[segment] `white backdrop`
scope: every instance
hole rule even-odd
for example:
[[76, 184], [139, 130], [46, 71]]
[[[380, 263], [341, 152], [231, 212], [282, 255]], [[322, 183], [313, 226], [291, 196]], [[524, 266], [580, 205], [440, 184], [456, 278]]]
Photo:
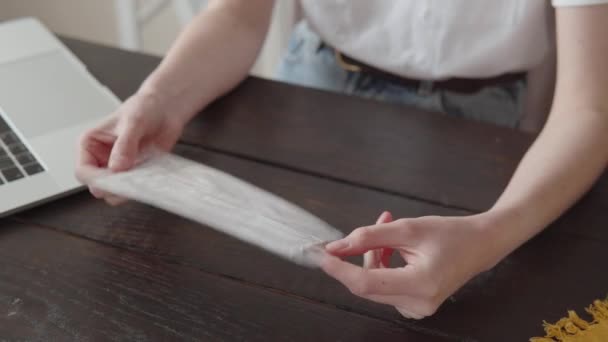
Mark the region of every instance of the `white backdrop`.
[[[1, 0], [0, 5], [0, 21], [23, 16], [34, 16], [39, 18], [55, 32], [77, 38], [111, 45], [118, 46], [120, 41], [120, 33], [114, 1], [102, 0]], [[271, 78], [275, 69], [280, 56], [287, 42], [295, 16], [295, 0], [277, 0], [272, 27], [267, 41], [253, 72], [257, 75]], [[164, 54], [179, 31], [180, 25], [173, 6], [167, 6], [146, 24], [142, 32], [142, 51], [149, 53], [160, 55]], [[150, 0], [138, 0], [139, 5]], [[206, 0], [193, 0], [202, 2]]]

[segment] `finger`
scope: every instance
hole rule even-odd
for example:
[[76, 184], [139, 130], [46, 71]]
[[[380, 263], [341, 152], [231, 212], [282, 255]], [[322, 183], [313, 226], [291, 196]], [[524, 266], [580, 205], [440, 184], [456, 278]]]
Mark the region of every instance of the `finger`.
[[[366, 268], [376, 268], [381, 267], [382, 257], [383, 253], [382, 249], [377, 249], [369, 251], [364, 254], [363, 267]], [[384, 211], [379, 217], [376, 223], [377, 224], [387, 223], [392, 221], [392, 216], [390, 212]]]
[[[99, 178], [107, 175], [111, 172], [106, 169], [99, 168], [88, 166], [81, 166], [77, 172], [80, 180], [86, 184], [94, 184], [94, 181]], [[89, 191], [95, 198], [100, 199], [104, 199], [109, 204], [113, 206], [120, 205], [128, 200], [110, 193], [106, 191], [100, 189], [92, 185], [89, 186]]]
[[419, 297], [407, 295], [377, 295], [373, 294], [364, 297], [376, 303], [392, 305], [400, 314], [407, 318], [416, 319], [421, 319], [433, 315], [437, 310], [440, 307], [432, 301]]
[[137, 157], [139, 149], [140, 141], [142, 139], [144, 130], [139, 127], [136, 122], [127, 122], [117, 138], [112, 150], [108, 166], [112, 171], [117, 172], [127, 170], [133, 166]]
[[76, 170], [76, 176], [78, 180], [84, 184], [88, 184], [88, 185], [92, 184], [95, 180], [108, 174], [109, 174], [109, 170], [89, 165], [79, 165]]
[[381, 254], [380, 259], [381, 259], [380, 263], [380, 267], [389, 268], [390, 266], [390, 261], [392, 256], [394, 252], [394, 249], [390, 248], [384, 248], [381, 250]]
[[84, 146], [80, 146], [79, 154], [78, 158], [77, 165], [98, 166], [98, 162], [97, 160], [89, 150]]
[[[106, 155], [108, 148], [113, 145], [116, 139], [115, 135], [107, 131], [109, 125], [113, 123], [110, 119], [107, 122], [103, 123], [95, 129], [89, 131], [82, 135], [79, 141], [79, 147], [78, 164], [92, 165], [100, 167], [105, 165], [101, 164], [107, 164], [107, 159], [108, 155]], [[100, 160], [101, 158], [105, 160]]]
[[364, 298], [382, 304], [386, 304], [394, 306], [397, 311], [401, 313], [404, 317], [418, 320], [433, 315], [439, 307], [426, 299], [408, 295], [369, 295]]
[[108, 193], [97, 188], [92, 186], [89, 187], [89, 191], [95, 198], [100, 199], [102, 199], [108, 196], [109, 195]]
[[123, 204], [127, 202], [127, 199], [118, 196], [112, 195], [110, 195], [106, 197], [105, 198], [106, 203], [110, 205], [111, 206], [118, 206]]
[[406, 318], [417, 320], [420, 320], [426, 317], [428, 317], [424, 315], [415, 313], [404, 308], [400, 307], [395, 307], [395, 308], [400, 314]]
[[353, 293], [364, 298], [370, 295], [407, 295], [419, 286], [416, 282], [415, 272], [412, 266], [406, 266], [402, 268], [386, 269], [364, 269], [360, 267], [344, 261], [336, 257], [328, 256], [322, 260], [320, 266], [327, 274], [339, 281], [349, 289]]
[[90, 193], [96, 198], [98, 199], [102, 199], [106, 201], [106, 203], [112, 206], [116, 206], [121, 205], [127, 202], [128, 200], [124, 198], [99, 189], [99, 188], [94, 187], [93, 186], [89, 187], [89, 189]]
[[379, 217], [376, 223], [377, 224], [387, 223], [392, 221], [392, 214], [388, 211], [384, 211]]
[[426, 317], [428, 316], [417, 312], [416, 304], [415, 303], [420, 301], [419, 299], [408, 296], [386, 295], [369, 295], [364, 298], [372, 301], [377, 303], [390, 305], [394, 307], [400, 314], [406, 318], [419, 320]]
[[364, 254], [364, 261], [363, 268], [390, 268], [390, 261], [395, 249], [390, 248], [379, 248], [381, 249], [376, 249], [369, 251]]
[[365, 252], [363, 260], [363, 268], [367, 269], [378, 268], [380, 267], [382, 249], [376, 249]]
[[332, 242], [325, 247], [329, 253], [340, 256], [360, 255], [370, 250], [381, 248], [402, 246], [408, 239], [409, 227], [402, 222], [398, 221], [360, 228], [355, 230], [345, 238]]
[[92, 176], [99, 170], [98, 166], [98, 162], [96, 158], [86, 149], [81, 147], [75, 171], [76, 177], [79, 181], [86, 184], [90, 181]]

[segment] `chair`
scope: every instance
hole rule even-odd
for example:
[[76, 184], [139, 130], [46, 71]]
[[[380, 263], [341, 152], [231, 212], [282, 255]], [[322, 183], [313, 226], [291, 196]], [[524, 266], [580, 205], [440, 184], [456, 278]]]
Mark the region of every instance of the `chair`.
[[146, 23], [163, 11], [170, 5], [173, 5], [179, 23], [182, 27], [192, 20], [198, 11], [206, 2], [205, 0], [147, 0], [143, 1], [131, 0], [115, 0], [115, 9], [118, 27], [119, 39], [119, 46], [125, 49], [136, 51], [142, 49], [142, 30]]

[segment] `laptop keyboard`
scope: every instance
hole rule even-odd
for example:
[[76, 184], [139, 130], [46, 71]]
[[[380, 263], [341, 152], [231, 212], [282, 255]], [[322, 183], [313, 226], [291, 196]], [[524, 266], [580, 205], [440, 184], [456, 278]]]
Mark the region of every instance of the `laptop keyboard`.
[[8, 125], [0, 115], [0, 186], [12, 182], [43, 172], [44, 169], [34, 156], [22, 142], [12, 129]]

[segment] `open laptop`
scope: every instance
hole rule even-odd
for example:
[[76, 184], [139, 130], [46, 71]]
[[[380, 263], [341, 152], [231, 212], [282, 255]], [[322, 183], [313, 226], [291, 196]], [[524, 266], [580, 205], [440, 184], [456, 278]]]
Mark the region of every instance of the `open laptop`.
[[78, 137], [87, 129], [117, 108], [120, 102], [112, 93], [89, 74], [85, 66], [51, 33], [37, 19], [28, 18], [0, 23], [0, 217], [77, 190], [81, 187], [74, 175]]

